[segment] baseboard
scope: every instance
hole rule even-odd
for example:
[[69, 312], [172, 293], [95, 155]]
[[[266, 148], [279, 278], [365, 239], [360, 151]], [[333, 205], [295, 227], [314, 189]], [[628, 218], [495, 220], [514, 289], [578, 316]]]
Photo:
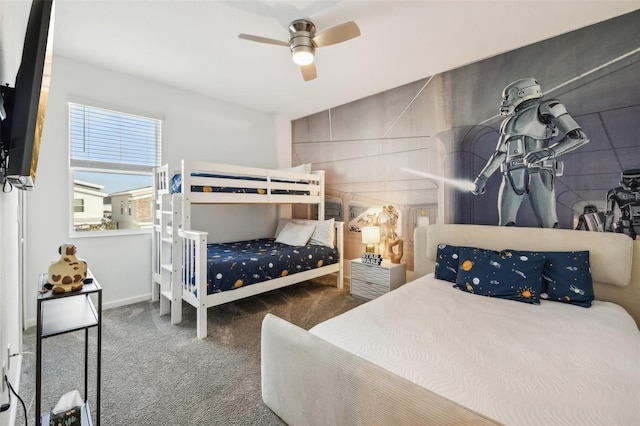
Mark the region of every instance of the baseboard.
[[151, 300], [151, 293], [141, 295], [137, 296], [113, 301], [107, 303], [103, 303], [103, 308], [104, 310], [132, 304]]

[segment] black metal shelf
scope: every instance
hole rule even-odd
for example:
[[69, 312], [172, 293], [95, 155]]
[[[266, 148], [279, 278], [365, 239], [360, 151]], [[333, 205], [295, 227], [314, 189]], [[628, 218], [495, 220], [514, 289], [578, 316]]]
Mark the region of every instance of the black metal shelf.
[[[92, 283], [84, 284], [82, 289], [74, 292], [56, 293], [49, 291], [37, 294], [36, 376], [36, 417], [41, 424], [48, 425], [49, 419], [49, 412], [41, 416], [42, 339], [74, 331], [85, 330], [84, 397], [84, 403], [81, 410], [82, 425], [92, 425], [91, 417], [88, 403], [88, 351], [89, 329], [96, 327], [97, 333], [96, 350], [97, 354], [96, 391], [96, 425], [100, 423], [101, 355], [102, 288], [89, 271], [87, 276], [93, 279]], [[47, 282], [48, 278], [47, 274], [40, 274], [39, 287], [41, 290]], [[92, 300], [92, 295], [96, 296], [97, 304]]]

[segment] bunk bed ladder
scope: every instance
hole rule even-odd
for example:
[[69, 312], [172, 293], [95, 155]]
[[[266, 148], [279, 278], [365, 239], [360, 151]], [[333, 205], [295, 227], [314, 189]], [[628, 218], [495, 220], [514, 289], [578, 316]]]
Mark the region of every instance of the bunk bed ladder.
[[[172, 251], [173, 240], [171, 230], [170, 222], [172, 218], [172, 211], [170, 202], [165, 201], [162, 209], [160, 212], [161, 234], [160, 249], [160, 269], [159, 290], [160, 312], [162, 314], [168, 313], [170, 308], [169, 300], [166, 299], [170, 289], [172, 278]], [[167, 198], [171, 196], [163, 196], [163, 198]]]
[[156, 196], [154, 200], [154, 206], [152, 230], [152, 269], [151, 292], [151, 301], [159, 301], [159, 292], [161, 281], [161, 262], [162, 256], [161, 252], [162, 246], [162, 227], [161, 222], [162, 200], [162, 196]]
[[[170, 201], [167, 203], [170, 209], [164, 210], [162, 216], [167, 221], [166, 225], [168, 225], [170, 220], [172, 226], [165, 226], [166, 237], [162, 244], [163, 253], [162, 276], [160, 290], [160, 315], [171, 314], [171, 323], [174, 324], [181, 322], [181, 303], [175, 303], [181, 301], [180, 296], [179, 276], [181, 260], [179, 248], [178, 250], [181, 216], [181, 203], [175, 198], [180, 198], [179, 194], [169, 194], [166, 196]], [[180, 309], [175, 309], [175, 305], [180, 305]]]
[[160, 298], [160, 293], [164, 272], [163, 265], [169, 262], [171, 240], [166, 229], [170, 219], [166, 214], [167, 206], [169, 201], [167, 195], [169, 194], [168, 181], [168, 166], [157, 167], [154, 172], [153, 177], [154, 193], [154, 203], [152, 233], [152, 269], [151, 292], [151, 301], [158, 301]]

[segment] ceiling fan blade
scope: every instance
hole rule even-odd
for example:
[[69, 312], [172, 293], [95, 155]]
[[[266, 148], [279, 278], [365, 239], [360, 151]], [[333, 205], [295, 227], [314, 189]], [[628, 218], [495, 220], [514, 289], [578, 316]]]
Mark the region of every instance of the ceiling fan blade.
[[360, 36], [360, 29], [354, 22], [350, 21], [330, 28], [315, 36], [313, 39], [314, 44], [318, 47], [328, 46], [349, 40], [354, 38]]
[[316, 68], [314, 63], [304, 66], [300, 66], [304, 81], [314, 80], [317, 76]]
[[246, 40], [258, 42], [268, 44], [284, 46], [289, 46], [289, 43], [287, 41], [283, 41], [264, 37], [257, 36], [246, 34], [240, 34], [239, 33], [238, 38]]

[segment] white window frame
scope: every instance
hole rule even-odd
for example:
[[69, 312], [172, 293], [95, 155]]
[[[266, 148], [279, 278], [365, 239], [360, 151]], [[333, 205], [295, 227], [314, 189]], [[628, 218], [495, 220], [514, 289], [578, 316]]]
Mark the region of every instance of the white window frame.
[[[69, 199], [68, 208], [70, 212], [69, 235], [71, 238], [120, 236], [124, 235], [151, 234], [152, 228], [134, 228], [111, 230], [87, 231], [76, 231], [74, 225], [74, 176], [76, 172], [117, 173], [129, 175], [140, 175], [149, 176], [152, 183], [153, 172], [152, 168], [161, 164], [163, 117], [157, 114], [140, 111], [134, 111], [129, 108], [102, 104], [82, 99], [68, 99], [68, 143], [69, 177]], [[127, 115], [138, 116], [145, 119], [158, 120], [159, 127], [156, 131], [156, 140], [158, 153], [156, 166], [148, 166], [148, 171], [144, 170], [140, 167], [132, 166], [130, 167], [121, 163], [112, 163], [118, 166], [112, 166], [108, 163], [87, 162], [86, 166], [83, 162], [71, 159], [71, 135], [72, 131], [71, 118], [71, 105], [74, 104], [86, 107], [106, 110]]]

